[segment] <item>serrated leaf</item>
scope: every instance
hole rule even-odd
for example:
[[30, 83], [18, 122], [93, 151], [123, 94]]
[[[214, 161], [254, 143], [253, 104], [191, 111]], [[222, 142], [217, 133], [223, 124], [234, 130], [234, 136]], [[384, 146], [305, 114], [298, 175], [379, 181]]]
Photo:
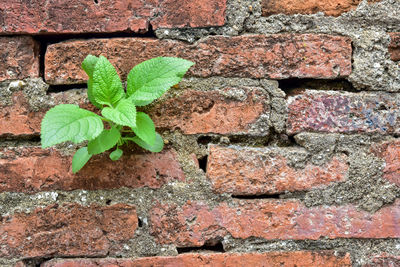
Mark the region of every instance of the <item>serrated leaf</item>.
[[82, 63], [82, 68], [86, 73], [89, 77], [89, 78], [93, 78], [93, 74], [95, 66], [99, 58], [95, 56], [92, 55], [88, 55], [84, 60]]
[[111, 152], [109, 156], [111, 160], [115, 161], [119, 159], [123, 154], [123, 151], [120, 149], [118, 147], [115, 151]]
[[113, 106], [117, 104], [125, 95], [121, 82], [116, 70], [113, 66], [104, 56], [100, 56], [94, 68], [93, 75], [93, 94], [95, 101], [101, 104]]
[[185, 59], [169, 57], [158, 57], [143, 62], [135, 66], [128, 75], [127, 82], [127, 95], [134, 101], [135, 105], [140, 106], [147, 105], [162, 95], [172, 86], [180, 82], [182, 78], [187, 71], [194, 63]]
[[141, 139], [137, 136], [136, 136], [129, 140], [131, 140], [141, 147], [152, 152], [158, 152], [162, 151], [164, 144], [162, 137], [157, 133], [156, 132], [156, 136], [155, 141], [153, 145], [150, 145]]
[[156, 134], [154, 123], [150, 117], [145, 113], [141, 112], [137, 112], [136, 121], [136, 127], [131, 128], [137, 136], [151, 146], [154, 145]]
[[87, 147], [83, 147], [79, 149], [75, 152], [75, 153], [72, 160], [72, 169], [73, 173], [77, 173], [89, 160], [92, 156], [92, 155], [88, 153]]
[[115, 108], [105, 107], [102, 111], [102, 115], [106, 118], [120, 125], [127, 126], [131, 127], [132, 128], [136, 126], [136, 108], [134, 104], [128, 99], [122, 99]]
[[96, 101], [94, 96], [93, 93], [93, 82], [92, 78], [89, 78], [87, 82], [88, 89], [87, 92], [89, 101], [95, 106], [100, 109], [102, 109], [103, 106]]
[[92, 140], [88, 143], [88, 153], [92, 154], [93, 155], [99, 154], [110, 149], [116, 145], [121, 136], [120, 132], [114, 127], [108, 130], [105, 130], [96, 138]]
[[89, 78], [87, 82], [88, 89], [87, 91], [88, 97], [91, 103], [95, 106], [101, 109], [102, 107], [102, 105], [98, 103], [97, 102], [93, 94], [93, 74], [94, 68], [98, 60], [98, 57], [92, 55], [88, 55], [82, 63], [82, 69], [85, 71]]
[[81, 108], [76, 105], [68, 104], [61, 104], [49, 110], [44, 117], [41, 124], [41, 142], [43, 148], [49, 147], [53, 145], [67, 141], [71, 141], [75, 143], [79, 143], [85, 140], [91, 140], [97, 137], [103, 130], [103, 123], [99, 115]]

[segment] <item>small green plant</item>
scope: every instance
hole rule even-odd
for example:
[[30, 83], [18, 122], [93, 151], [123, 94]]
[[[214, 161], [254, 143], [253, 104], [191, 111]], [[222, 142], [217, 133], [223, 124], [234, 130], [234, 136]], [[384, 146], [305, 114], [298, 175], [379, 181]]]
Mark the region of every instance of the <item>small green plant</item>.
[[[41, 140], [42, 148], [46, 148], [63, 142], [70, 141], [74, 143], [80, 143], [87, 140], [88, 145], [77, 150], [72, 159], [72, 170], [75, 174], [86, 164], [93, 155], [99, 154], [115, 147], [109, 156], [114, 161], [119, 159], [124, 152], [119, 148], [130, 141], [151, 152], [159, 152], [163, 149], [164, 143], [161, 136], [155, 130], [155, 126], [151, 118], [145, 113], [136, 111], [136, 106], [145, 106], [161, 96], [170, 88], [180, 82], [185, 73], [194, 63], [184, 59], [168, 57], [158, 57], [143, 62], [135, 66], [128, 74], [126, 91], [125, 91], [115, 68], [104, 56], [98, 56], [88, 55], [81, 65], [88, 76], [88, 97], [91, 103], [101, 110], [101, 116], [72, 104], [63, 104], [55, 106], [46, 113], [41, 124]], [[104, 127], [104, 123], [108, 124], [108, 127]]]

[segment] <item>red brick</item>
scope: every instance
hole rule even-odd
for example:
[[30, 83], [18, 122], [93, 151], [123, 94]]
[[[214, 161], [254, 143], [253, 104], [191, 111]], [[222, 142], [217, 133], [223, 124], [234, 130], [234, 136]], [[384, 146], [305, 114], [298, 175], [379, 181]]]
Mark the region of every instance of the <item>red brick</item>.
[[327, 91], [323, 92], [319, 91], [307, 90], [297, 95], [289, 97], [288, 106], [289, 111], [287, 125], [287, 130], [289, 134], [295, 134], [303, 131], [322, 132], [359, 133], [367, 133], [396, 134], [400, 133], [400, 121], [399, 116], [400, 100], [396, 95], [384, 93], [354, 93]]
[[324, 186], [334, 182], [344, 181], [348, 168], [346, 161], [346, 157], [342, 155], [335, 157], [329, 162], [322, 166], [317, 166], [310, 163], [306, 164], [304, 169], [295, 168], [288, 165], [288, 159], [300, 151], [298, 149], [286, 148], [254, 148], [230, 146], [231, 147], [223, 147], [212, 145], [209, 148], [209, 152], [207, 168], [207, 176], [213, 185], [213, 189], [219, 193], [230, 193], [234, 195], [249, 195], [272, 194], [281, 193], [287, 191], [301, 191]]
[[159, 2], [159, 9], [162, 13], [154, 19], [151, 23], [155, 28], [165, 28], [190, 27], [222, 26], [225, 22], [226, 0], [182, 0], [178, 1], [174, 0], [165, 0]]
[[245, 266], [260, 267], [264, 266], [273, 267], [294, 267], [301, 263], [301, 266], [311, 266], [342, 267], [351, 266], [351, 259], [348, 253], [336, 255], [333, 251], [294, 251], [292, 252], [277, 252], [255, 253], [246, 253], [242, 254], [236, 253], [204, 254], [184, 254], [172, 257], [152, 257], [133, 259], [68, 259], [52, 260], [41, 265], [41, 267], [82, 267], [80, 266], [95, 267], [99, 266], [108, 267], [116, 266], [123, 267], [128, 267], [139, 266], [143, 267], [162, 266], [190, 267], [195, 266], [233, 267]]
[[[30, 37], [0, 37], [0, 58], [2, 59], [0, 67], [0, 81], [9, 80], [22, 79], [32, 77], [39, 77], [39, 45]], [[1, 2], [0, 4], [0, 18], [1, 16]]]
[[181, 27], [196, 27], [219, 26], [224, 25], [225, 20], [226, 0], [206, 0], [196, 1], [192, 0], [162, 1], [153, 0], [149, 1], [132, 0], [126, 1], [114, 1], [108, 0], [88, 1], [70, 0], [72, 1], [52, 0], [48, 1], [44, 0], [22, 1], [13, 0], [0, 2], [1, 19], [0, 24], [0, 33], [11, 34], [17, 34], [26, 33], [31, 34], [54, 33], [88, 33], [99, 32], [104, 33], [130, 31], [137, 32], [144, 32], [148, 30], [150, 23], [154, 29], [161, 27], [168, 28]]
[[[223, 92], [215, 90], [209, 91], [204, 91], [186, 90], [181, 95], [166, 100], [157, 105], [150, 111], [150, 115], [158, 128], [166, 128], [170, 130], [178, 129], [187, 134], [211, 133], [224, 134], [245, 134], [250, 133], [260, 135], [264, 135], [268, 134], [268, 129], [263, 129], [256, 127], [258, 129], [252, 130], [251, 128], [263, 114], [269, 114], [268, 96], [259, 88], [225, 88]], [[223, 94], [233, 94], [239, 90], [244, 90], [246, 99], [233, 99]]]
[[[262, 0], [262, 12], [263, 16], [267, 16], [277, 14], [286, 14], [290, 15], [295, 14], [313, 14], [318, 12], [322, 12], [326, 15], [331, 16], [338, 16], [345, 12], [356, 9], [361, 0], [335, 0], [329, 1], [307, 0]], [[368, 0], [369, 4], [370, 2], [379, 2], [375, 0]]]
[[391, 42], [389, 45], [389, 52], [393, 61], [400, 61], [400, 32], [396, 32], [398, 33], [390, 33], [391, 41]]
[[73, 174], [71, 167], [72, 156], [63, 156], [55, 149], [49, 149], [43, 150], [37, 147], [29, 147], [24, 148], [4, 148], [0, 150], [0, 192], [21, 192], [32, 193], [40, 191], [85, 189], [86, 190], [108, 189], [124, 187], [136, 188], [141, 187], [159, 188], [170, 181], [183, 181], [185, 176], [177, 159], [177, 155], [175, 151], [166, 149], [160, 153], [137, 154], [127, 151], [120, 160], [114, 162], [110, 160], [107, 154], [102, 154], [92, 157], [85, 167], [76, 174]]
[[395, 267], [400, 266], [400, 256], [387, 254], [388, 253], [383, 253], [382, 255], [374, 256], [371, 261], [370, 263], [363, 265], [363, 267]]
[[215, 76], [282, 79], [292, 77], [305, 78], [332, 78], [348, 76], [351, 72], [351, 39], [346, 37], [312, 34], [278, 34], [269, 36], [257, 35], [239, 36], [233, 37], [211, 36], [193, 45], [178, 41], [141, 38], [128, 38], [100, 39], [69, 41], [48, 46], [45, 58], [45, 79], [51, 84], [82, 83], [88, 78], [81, 68], [81, 63], [88, 54], [105, 55], [116, 67], [123, 80], [132, 67], [145, 60], [159, 56], [174, 56], [188, 59], [193, 61], [197, 64], [191, 68], [188, 75], [204, 77]]
[[56, 204], [43, 208], [38, 208], [30, 213], [16, 213], [12, 215], [0, 217], [0, 256], [5, 258], [40, 257], [52, 256], [56, 257], [71, 256], [105, 256], [110, 252], [111, 248], [115, 250], [134, 236], [138, 221], [135, 207], [124, 204], [120, 204], [104, 207], [94, 205], [86, 206], [82, 206], [78, 204], [65, 204], [61, 206]]
[[1, 109], [0, 114], [0, 136], [10, 136], [27, 135], [40, 134], [40, 124], [42, 119], [44, 115], [44, 112], [35, 112], [31, 110], [26, 96], [21, 92], [17, 92], [12, 95], [12, 105], [0, 105]]
[[181, 207], [175, 204], [161, 203], [155, 204], [150, 213], [151, 233], [159, 244], [174, 244], [179, 247], [190, 246], [200, 246], [220, 240], [229, 234], [234, 238], [242, 239], [257, 237], [272, 240], [276, 239], [285, 240], [304, 240], [308, 239], [316, 240], [324, 236], [331, 239], [338, 238], [400, 238], [400, 230], [398, 226], [400, 222], [399, 216], [400, 212], [400, 200], [396, 201], [393, 205], [384, 207], [374, 214], [358, 210], [353, 205], [333, 206], [305, 207], [300, 201], [294, 200], [235, 200], [232, 204], [222, 203], [212, 207], [201, 201], [193, 202], [189, 201]]
[[386, 142], [382, 144], [377, 144], [373, 146], [372, 150], [377, 156], [382, 158], [385, 162], [385, 167], [383, 171], [384, 175], [382, 176], [389, 181], [396, 184], [396, 185], [400, 186], [400, 141], [392, 141], [390, 142]]
[[10, 136], [39, 135], [40, 133], [40, 127], [42, 118], [50, 106], [50, 104], [55, 105], [63, 103], [77, 104], [83, 108], [95, 111], [94, 107], [90, 104], [88, 102], [86, 95], [80, 92], [76, 92], [72, 91], [69, 91], [51, 94], [47, 97], [46, 95], [41, 96], [45, 102], [42, 107], [32, 107], [29, 103], [29, 99], [31, 96], [22, 91], [15, 91], [10, 97], [10, 104], [5, 101], [2, 105], [0, 102], [0, 136]]

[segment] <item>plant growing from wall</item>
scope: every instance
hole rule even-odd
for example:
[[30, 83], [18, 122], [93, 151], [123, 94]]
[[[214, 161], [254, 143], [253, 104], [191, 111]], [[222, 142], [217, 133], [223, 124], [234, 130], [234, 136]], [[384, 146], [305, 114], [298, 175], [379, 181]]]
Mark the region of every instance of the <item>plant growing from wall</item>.
[[[88, 144], [75, 152], [72, 161], [72, 170], [75, 174], [87, 163], [92, 156], [106, 151], [115, 148], [110, 154], [111, 160], [118, 160], [124, 152], [119, 147], [131, 141], [143, 148], [152, 152], [161, 152], [164, 144], [161, 136], [156, 132], [154, 123], [146, 113], [137, 111], [135, 107], [148, 105], [161, 96], [170, 88], [180, 82], [185, 73], [194, 63], [184, 59], [169, 57], [158, 57], [143, 62], [135, 66], [128, 74], [126, 91], [124, 89], [116, 70], [110, 62], [103, 56], [88, 55], [81, 65], [88, 76], [88, 97], [91, 103], [101, 110], [101, 116], [72, 104], [63, 104], [55, 106], [46, 113], [41, 124], [41, 140], [42, 148], [46, 148], [63, 142], [70, 141], [74, 143], [80, 143], [87, 140]], [[104, 123], [108, 124], [108, 127], [104, 127]]]

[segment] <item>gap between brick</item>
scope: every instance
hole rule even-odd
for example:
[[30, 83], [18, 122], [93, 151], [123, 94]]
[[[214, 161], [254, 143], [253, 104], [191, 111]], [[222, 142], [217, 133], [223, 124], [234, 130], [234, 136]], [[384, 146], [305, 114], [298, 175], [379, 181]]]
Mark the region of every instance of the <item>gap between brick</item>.
[[307, 89], [318, 90], [324, 91], [329, 90], [344, 92], [358, 92], [350, 82], [343, 78], [337, 79], [330, 79], [332, 80], [324, 79], [300, 78], [291, 78], [287, 79], [278, 80], [279, 88], [285, 92], [287, 96], [296, 95], [299, 91]]
[[21, 135], [17, 136], [5, 135], [1, 135], [0, 138], [0, 143], [7, 142], [25, 142], [36, 143], [40, 143], [41, 141], [40, 135], [38, 134], [34, 134], [30, 135]]
[[[32, 36], [35, 41], [39, 43], [39, 70], [40, 76], [45, 80], [44, 76], [45, 70], [45, 54], [48, 46], [52, 44], [73, 40], [82, 39], [86, 40], [93, 39], [100, 39], [123, 38], [157, 38], [152, 26], [149, 22], [149, 26], [147, 31], [142, 33], [136, 33], [130, 30], [123, 31], [119, 32], [105, 33], [89, 33], [67, 34], [49, 33]], [[64, 90], [68, 90], [67, 86]], [[76, 86], [72, 88], [77, 88]]]
[[225, 252], [221, 241], [219, 240], [214, 244], [206, 244], [200, 247], [176, 247], [178, 254], [190, 253], [202, 251], [206, 251], [221, 252]]
[[237, 199], [281, 199], [281, 196], [285, 195], [283, 194], [264, 194], [260, 195], [232, 195], [232, 198]]
[[207, 170], [208, 155], [206, 155], [200, 158], [198, 158], [199, 168], [203, 170], [205, 174]]

